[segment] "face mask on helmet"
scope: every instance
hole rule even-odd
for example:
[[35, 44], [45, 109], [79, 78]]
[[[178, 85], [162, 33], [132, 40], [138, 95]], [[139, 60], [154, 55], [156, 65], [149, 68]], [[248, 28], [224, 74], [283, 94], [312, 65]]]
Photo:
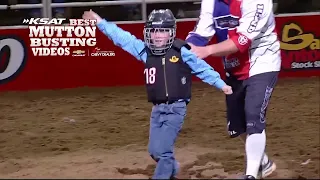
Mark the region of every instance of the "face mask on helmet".
[[151, 53], [155, 55], [164, 55], [171, 47], [174, 41], [176, 34], [176, 20], [171, 10], [167, 9], [164, 10], [162, 9], [158, 10], [153, 10], [148, 17], [148, 19], [145, 25], [143, 35], [144, 33], [144, 40]]
[[144, 28], [144, 39], [147, 46], [154, 55], [163, 55], [170, 49], [172, 45], [176, 35], [176, 31], [175, 28], [146, 28], [148, 27]]

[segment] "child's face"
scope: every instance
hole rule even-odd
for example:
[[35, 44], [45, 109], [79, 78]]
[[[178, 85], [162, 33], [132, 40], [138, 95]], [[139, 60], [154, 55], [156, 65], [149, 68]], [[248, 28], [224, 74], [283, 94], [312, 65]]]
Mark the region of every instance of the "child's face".
[[165, 46], [169, 39], [170, 39], [170, 35], [169, 31], [164, 30], [164, 31], [155, 30], [155, 31], [150, 32], [151, 39], [153, 42], [153, 43], [156, 47], [160, 47]]
[[176, 32], [174, 28], [153, 27], [149, 28], [150, 27], [145, 27], [143, 32], [144, 36], [144, 41], [147, 46], [151, 52], [155, 55], [161, 55], [165, 54], [167, 50], [171, 47], [174, 41]]

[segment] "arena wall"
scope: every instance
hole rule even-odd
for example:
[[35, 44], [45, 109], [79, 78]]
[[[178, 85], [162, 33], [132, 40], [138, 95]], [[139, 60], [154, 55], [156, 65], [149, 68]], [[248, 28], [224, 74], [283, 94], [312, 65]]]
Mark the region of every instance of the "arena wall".
[[[82, 57], [75, 54], [68, 56], [53, 56], [45, 57], [33, 56], [30, 46], [29, 31], [27, 28], [8, 28], [6, 29], [0, 29], [0, 91], [19, 91], [68, 88], [85, 87], [127, 86], [144, 85], [143, 68], [143, 64], [135, 59], [129, 54], [116, 46], [98, 30], [97, 35], [97, 46], [102, 51], [108, 51], [114, 53], [114, 56], [90, 56], [95, 50], [91, 48], [79, 47], [71, 50], [78, 52], [84, 52]], [[320, 76], [320, 27], [317, 25], [320, 18], [319, 14], [314, 15], [292, 16], [280, 16], [276, 17], [277, 29], [281, 41], [282, 57], [282, 65], [281, 78], [290, 77], [303, 77]], [[187, 33], [194, 28], [196, 21], [184, 21], [178, 23], [178, 28], [177, 37], [182, 39], [186, 37]], [[129, 31], [138, 38], [142, 38], [143, 23], [135, 23], [133, 24], [119, 24], [120, 27]], [[205, 60], [224, 76], [222, 63], [220, 59], [210, 57]], [[194, 81], [199, 81], [195, 77]]]

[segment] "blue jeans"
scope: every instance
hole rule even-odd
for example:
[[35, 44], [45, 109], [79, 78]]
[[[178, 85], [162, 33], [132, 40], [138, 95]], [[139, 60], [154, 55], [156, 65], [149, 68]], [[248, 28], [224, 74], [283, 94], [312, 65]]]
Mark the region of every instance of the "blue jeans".
[[157, 163], [157, 165], [152, 179], [169, 179], [177, 174], [179, 169], [178, 163], [174, 156], [174, 145], [177, 137], [182, 127], [186, 113], [186, 102], [176, 102], [172, 104], [164, 104], [154, 105], [152, 109], [151, 117], [150, 122], [150, 129], [148, 150], [151, 156]]

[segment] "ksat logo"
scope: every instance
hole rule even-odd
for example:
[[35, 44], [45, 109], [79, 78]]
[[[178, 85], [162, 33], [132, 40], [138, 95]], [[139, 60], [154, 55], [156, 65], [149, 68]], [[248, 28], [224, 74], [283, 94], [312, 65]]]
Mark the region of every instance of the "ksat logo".
[[115, 56], [115, 55], [114, 51], [101, 51], [101, 49], [97, 47], [94, 49], [93, 49], [90, 55], [93, 56]]

